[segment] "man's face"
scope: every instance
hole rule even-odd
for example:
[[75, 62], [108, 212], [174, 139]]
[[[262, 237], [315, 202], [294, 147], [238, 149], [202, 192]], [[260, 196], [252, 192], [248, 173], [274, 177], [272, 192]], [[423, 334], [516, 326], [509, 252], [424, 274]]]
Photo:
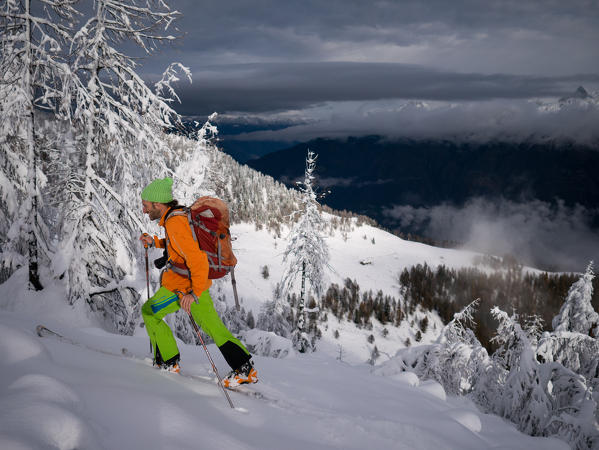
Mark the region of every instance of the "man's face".
[[156, 203], [147, 201], [146, 200], [142, 200], [143, 209], [143, 213], [148, 215], [151, 220], [156, 220], [160, 219], [161, 215], [161, 210], [158, 208]]

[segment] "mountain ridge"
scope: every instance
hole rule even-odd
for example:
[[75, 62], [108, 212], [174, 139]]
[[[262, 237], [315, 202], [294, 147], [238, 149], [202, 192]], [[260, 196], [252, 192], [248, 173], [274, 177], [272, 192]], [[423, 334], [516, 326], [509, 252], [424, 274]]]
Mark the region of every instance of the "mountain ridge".
[[379, 136], [369, 136], [361, 138], [331, 139], [317, 139], [266, 155], [256, 160], [248, 161], [247, 165], [290, 186], [301, 176], [301, 161], [308, 148], [318, 155], [318, 176], [322, 187], [333, 190], [322, 202], [338, 210], [349, 210], [372, 217], [384, 226], [394, 228], [392, 223], [376, 209], [394, 204], [408, 204], [415, 207], [430, 206], [444, 202], [461, 206], [472, 197], [505, 198], [516, 201], [533, 198], [552, 203], [561, 198], [567, 205], [579, 204], [589, 208], [599, 205], [599, 184], [595, 175], [599, 169], [599, 152], [587, 147], [574, 144], [551, 144], [490, 142], [486, 144], [459, 144], [446, 140], [422, 140], [404, 139], [391, 141]]

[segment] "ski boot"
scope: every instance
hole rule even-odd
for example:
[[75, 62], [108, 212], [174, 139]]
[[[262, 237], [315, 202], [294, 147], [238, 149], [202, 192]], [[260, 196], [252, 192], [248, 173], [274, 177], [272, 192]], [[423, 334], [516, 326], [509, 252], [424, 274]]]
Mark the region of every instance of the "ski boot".
[[152, 365], [160, 369], [165, 370], [172, 373], [180, 373], [180, 367], [179, 362], [180, 358], [180, 354], [178, 354], [166, 361], [163, 361], [159, 351], [157, 350], [155, 358]]
[[232, 388], [238, 386], [242, 384], [252, 384], [258, 382], [257, 372], [253, 365], [253, 361], [249, 360], [239, 368], [231, 371], [223, 380], [223, 383], [226, 388]]

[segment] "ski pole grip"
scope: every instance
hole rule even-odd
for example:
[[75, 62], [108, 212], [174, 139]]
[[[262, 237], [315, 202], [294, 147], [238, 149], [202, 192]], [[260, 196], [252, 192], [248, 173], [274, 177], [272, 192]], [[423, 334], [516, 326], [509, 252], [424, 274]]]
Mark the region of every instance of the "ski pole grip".
[[147, 233], [142, 233], [140, 239], [143, 243], [145, 249], [147, 249], [151, 246], [150, 245], [144, 238], [149, 237], [151, 236]]

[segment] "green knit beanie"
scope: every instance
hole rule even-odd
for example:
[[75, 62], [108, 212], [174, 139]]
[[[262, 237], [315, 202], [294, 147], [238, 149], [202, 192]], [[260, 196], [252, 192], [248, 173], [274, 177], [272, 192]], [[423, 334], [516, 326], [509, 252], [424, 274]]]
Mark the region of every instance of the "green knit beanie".
[[141, 195], [142, 200], [159, 203], [168, 203], [173, 200], [172, 191], [173, 180], [169, 177], [162, 179], [158, 179], [153, 181], [148, 185], [145, 188], [142, 192]]

